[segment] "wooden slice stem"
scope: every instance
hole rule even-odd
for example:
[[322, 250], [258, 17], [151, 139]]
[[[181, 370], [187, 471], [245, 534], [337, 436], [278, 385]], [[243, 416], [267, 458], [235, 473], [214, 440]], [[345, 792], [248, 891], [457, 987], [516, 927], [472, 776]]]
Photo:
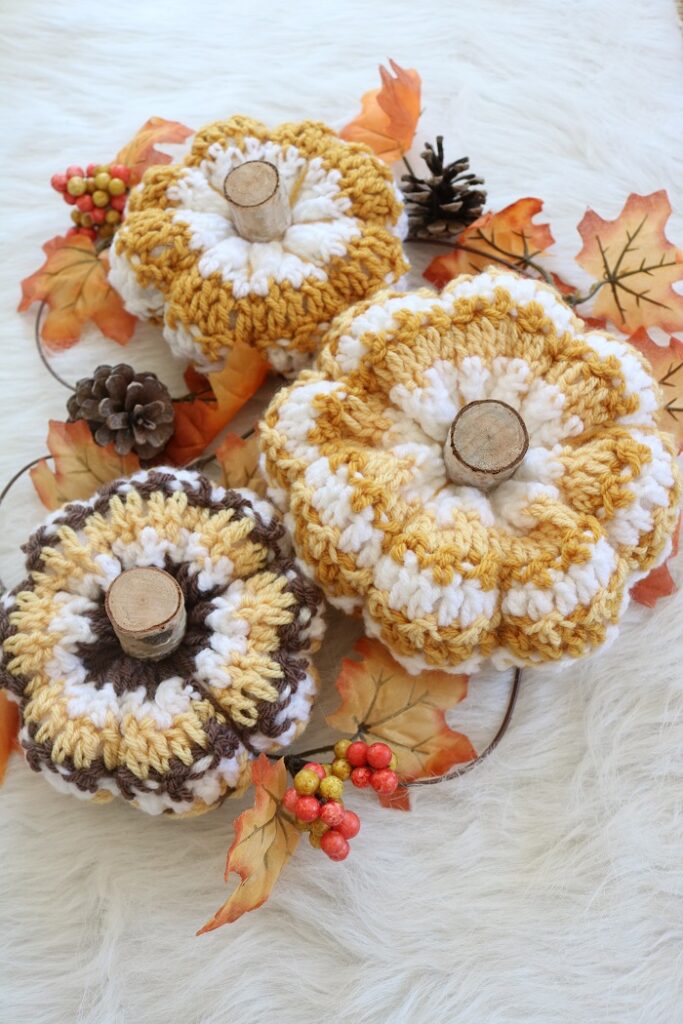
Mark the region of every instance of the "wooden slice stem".
[[186, 625], [186, 614], [183, 594], [178, 583], [169, 573], [154, 567], [141, 567], [124, 571], [110, 586], [105, 599], [105, 609], [123, 650], [132, 657], [144, 660], [159, 660], [172, 652], [182, 640]]
[[275, 165], [265, 160], [252, 160], [237, 166], [230, 171], [224, 180], [224, 193], [230, 205], [235, 228], [241, 237], [253, 242], [267, 242], [282, 236], [291, 222], [291, 212], [287, 194]]
[[444, 460], [449, 477], [455, 484], [477, 487], [485, 492], [510, 477], [521, 463], [528, 449], [529, 439], [525, 424], [517, 412], [504, 402], [493, 400], [483, 400], [469, 403], [462, 408], [451, 425], [444, 447]]

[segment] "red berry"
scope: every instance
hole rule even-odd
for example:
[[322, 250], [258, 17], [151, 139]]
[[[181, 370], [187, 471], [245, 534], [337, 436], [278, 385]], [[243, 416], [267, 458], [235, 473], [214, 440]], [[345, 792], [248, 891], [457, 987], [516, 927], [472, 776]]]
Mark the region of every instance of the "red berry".
[[389, 766], [392, 756], [391, 748], [386, 744], [381, 742], [377, 742], [370, 745], [367, 750], [367, 762], [373, 769], [383, 769]]
[[127, 184], [130, 177], [130, 168], [122, 164], [114, 164], [110, 167], [109, 172], [112, 178], [118, 178], [122, 180]]
[[63, 197], [67, 204], [73, 205], [77, 202], [77, 197], [69, 194], [68, 192], [64, 192]]
[[314, 762], [309, 762], [304, 765], [304, 769], [308, 769], [316, 773], [321, 780], [325, 778], [326, 774], [325, 770], [321, 764]]
[[339, 831], [332, 829], [324, 834], [321, 838], [320, 844], [322, 849], [331, 860], [338, 861], [342, 861], [348, 856], [350, 849], [348, 842]]
[[66, 233], [66, 237], [72, 237], [80, 233], [80, 229], [76, 227], [72, 227], [68, 229]]
[[352, 784], [358, 788], [365, 788], [370, 784], [372, 777], [372, 770], [366, 766], [361, 766], [354, 769], [351, 774], [351, 778]]
[[57, 192], [63, 193], [66, 189], [67, 179], [65, 174], [53, 174], [50, 180], [51, 185]]
[[374, 772], [371, 779], [371, 784], [373, 788], [378, 794], [385, 795], [390, 795], [394, 793], [398, 786], [398, 777], [396, 773], [390, 769], [386, 768]]
[[323, 822], [332, 828], [338, 826], [343, 819], [345, 812], [343, 806], [336, 801], [328, 801], [322, 808], [320, 812], [320, 817]]
[[289, 787], [285, 792], [282, 801], [284, 808], [291, 813], [295, 813], [299, 795], [297, 791], [294, 787]]
[[308, 822], [314, 821], [319, 817], [321, 808], [320, 803], [315, 796], [304, 796], [298, 795], [295, 810], [296, 817], [301, 821]]
[[84, 177], [84, 173], [83, 168], [77, 165], [72, 165], [67, 168], [66, 174], [67, 179], [74, 177]]
[[354, 741], [349, 746], [346, 753], [346, 758], [353, 767], [357, 767], [364, 766], [367, 762], [367, 755], [368, 745], [363, 741]]
[[110, 199], [110, 205], [112, 209], [116, 210], [121, 213], [123, 213], [125, 209], [127, 197], [126, 195], [121, 195], [119, 196], [112, 196]]
[[94, 242], [97, 238], [97, 233], [95, 229], [87, 227], [81, 227], [78, 232], [80, 235], [85, 236], [89, 238]]
[[98, 208], [94, 207], [91, 211], [91, 216], [94, 224], [103, 224], [105, 221], [106, 213], [106, 209]]
[[97, 165], [93, 163], [88, 163], [87, 167], [86, 177], [93, 177], [97, 172]]
[[356, 836], [360, 829], [360, 820], [357, 814], [350, 810], [345, 810], [343, 816], [342, 821], [335, 828], [339, 831], [345, 839], [349, 840]]
[[80, 211], [85, 212], [90, 212], [94, 206], [91, 195], [85, 194], [77, 198], [76, 205]]

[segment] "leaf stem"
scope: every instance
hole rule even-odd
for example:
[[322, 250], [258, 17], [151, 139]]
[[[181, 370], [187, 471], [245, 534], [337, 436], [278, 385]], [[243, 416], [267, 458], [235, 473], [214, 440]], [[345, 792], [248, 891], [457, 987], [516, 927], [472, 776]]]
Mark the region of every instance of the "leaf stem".
[[[472, 246], [464, 245], [455, 240], [449, 241], [419, 236], [412, 236], [406, 240], [448, 248], [452, 251], [460, 251], [486, 259], [499, 264], [511, 270], [524, 273], [527, 268], [531, 268], [548, 284], [555, 287], [551, 274], [540, 264], [531, 258], [521, 255], [517, 261], [513, 262], [493, 253], [480, 250]], [[513, 256], [514, 259], [514, 254], [507, 254]]]
[[594, 283], [594, 285], [583, 295], [577, 292], [567, 296], [564, 296], [564, 301], [573, 308], [590, 300], [604, 285], [608, 283], [605, 279]]

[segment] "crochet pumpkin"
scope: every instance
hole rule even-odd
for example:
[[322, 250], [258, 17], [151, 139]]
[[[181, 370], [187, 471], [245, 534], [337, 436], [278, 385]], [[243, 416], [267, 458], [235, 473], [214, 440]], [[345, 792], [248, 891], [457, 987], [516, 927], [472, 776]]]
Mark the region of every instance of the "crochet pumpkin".
[[[345, 143], [328, 127], [314, 122], [284, 124], [272, 130], [243, 116], [211, 124], [197, 134], [190, 153], [182, 164], [152, 167], [130, 197], [125, 220], [112, 245], [110, 280], [131, 312], [140, 317], [163, 320], [163, 333], [173, 351], [205, 369], [217, 369], [237, 340], [259, 348], [277, 371], [288, 372], [304, 364], [316, 349], [329, 320], [352, 303], [397, 280], [407, 269], [401, 242], [406, 225], [402, 202], [389, 169], [363, 145]], [[241, 219], [247, 200], [236, 188], [227, 191], [228, 178], [245, 164], [257, 162], [274, 176], [283, 207], [273, 228], [275, 236], [265, 241], [242, 237]], [[267, 191], [255, 200], [256, 206], [270, 197]]]
[[[118, 795], [146, 812], [182, 815], [206, 810], [246, 783], [250, 758], [290, 744], [307, 724], [317, 678], [309, 659], [322, 636], [321, 593], [295, 569], [283, 528], [271, 505], [250, 492], [225, 490], [195, 472], [160, 468], [107, 484], [88, 502], [72, 502], [51, 515], [25, 544], [28, 578], [3, 599], [0, 621], [3, 661], [0, 682], [20, 703], [21, 739], [29, 765], [60, 790], [102, 803]], [[178, 647], [170, 654], [144, 661], [125, 653], [105, 607], [114, 583], [134, 567], [155, 566], [183, 596], [186, 624]]]
[[[410, 672], [431, 668], [472, 672], [488, 657], [498, 668], [582, 657], [611, 638], [628, 600], [630, 586], [668, 556], [681, 492], [672, 442], [654, 426], [659, 390], [645, 361], [626, 343], [583, 324], [550, 287], [512, 274], [489, 272], [452, 281], [439, 296], [425, 289], [411, 295], [388, 291], [347, 311], [332, 324], [316, 367], [274, 397], [262, 428], [263, 463], [272, 499], [284, 511], [302, 567], [321, 584], [330, 602], [348, 612], [362, 612], [368, 634], [379, 638]], [[458, 412], [487, 401], [524, 427], [529, 441], [507, 479], [491, 490], [452, 481], [448, 468], [451, 434]]]

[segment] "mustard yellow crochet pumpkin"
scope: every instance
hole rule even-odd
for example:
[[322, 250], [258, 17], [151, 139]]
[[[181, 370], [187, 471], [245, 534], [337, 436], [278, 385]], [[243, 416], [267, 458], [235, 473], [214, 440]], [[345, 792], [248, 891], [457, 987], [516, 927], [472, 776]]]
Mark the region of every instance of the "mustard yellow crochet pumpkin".
[[[131, 312], [140, 317], [163, 320], [163, 333], [173, 351], [205, 369], [217, 369], [236, 340], [258, 347], [277, 371], [290, 372], [304, 364], [319, 345], [321, 333], [335, 315], [356, 301], [399, 279], [407, 269], [401, 242], [406, 225], [402, 202], [390, 171], [367, 147], [342, 141], [329, 127], [313, 122], [284, 124], [272, 130], [243, 116], [211, 124], [197, 134], [190, 153], [182, 164], [150, 168], [130, 198], [126, 218], [112, 245], [110, 280]], [[235, 206], [228, 201], [225, 182], [232, 171], [251, 161], [265, 162], [275, 168], [289, 208], [283, 233], [268, 241], [251, 241], [237, 232]]]
[[[316, 366], [274, 398], [262, 428], [263, 463], [272, 500], [283, 510], [303, 569], [320, 583], [332, 605], [363, 614], [367, 633], [380, 639], [408, 669], [476, 670], [487, 657], [498, 667], [562, 660], [586, 655], [613, 636], [633, 584], [669, 554], [681, 490], [672, 442], [654, 426], [659, 390], [643, 358], [627, 343], [584, 325], [550, 287], [513, 274], [489, 272], [452, 281], [439, 296], [425, 289], [410, 295], [386, 291], [346, 312], [331, 325]], [[483, 399], [505, 404], [521, 417], [528, 434], [528, 448], [511, 477], [489, 491], [453, 482], [447, 470], [447, 438], [459, 410]]]
[[[292, 562], [289, 542], [271, 504], [250, 492], [225, 490], [195, 472], [159, 468], [105, 485], [89, 502], [72, 502], [51, 515], [25, 544], [28, 578], [0, 602], [0, 640], [3, 649], [0, 682], [20, 704], [21, 739], [29, 766], [42, 774], [59, 790], [102, 803], [118, 795], [147, 813], [185, 815], [206, 810], [246, 784], [251, 757], [289, 745], [306, 726], [318, 679], [309, 659], [322, 637], [321, 593], [301, 575]], [[161, 568], [177, 582], [184, 599], [186, 626], [178, 649], [158, 660], [138, 660], [123, 649], [106, 611], [105, 595], [126, 570], [143, 566]]]

